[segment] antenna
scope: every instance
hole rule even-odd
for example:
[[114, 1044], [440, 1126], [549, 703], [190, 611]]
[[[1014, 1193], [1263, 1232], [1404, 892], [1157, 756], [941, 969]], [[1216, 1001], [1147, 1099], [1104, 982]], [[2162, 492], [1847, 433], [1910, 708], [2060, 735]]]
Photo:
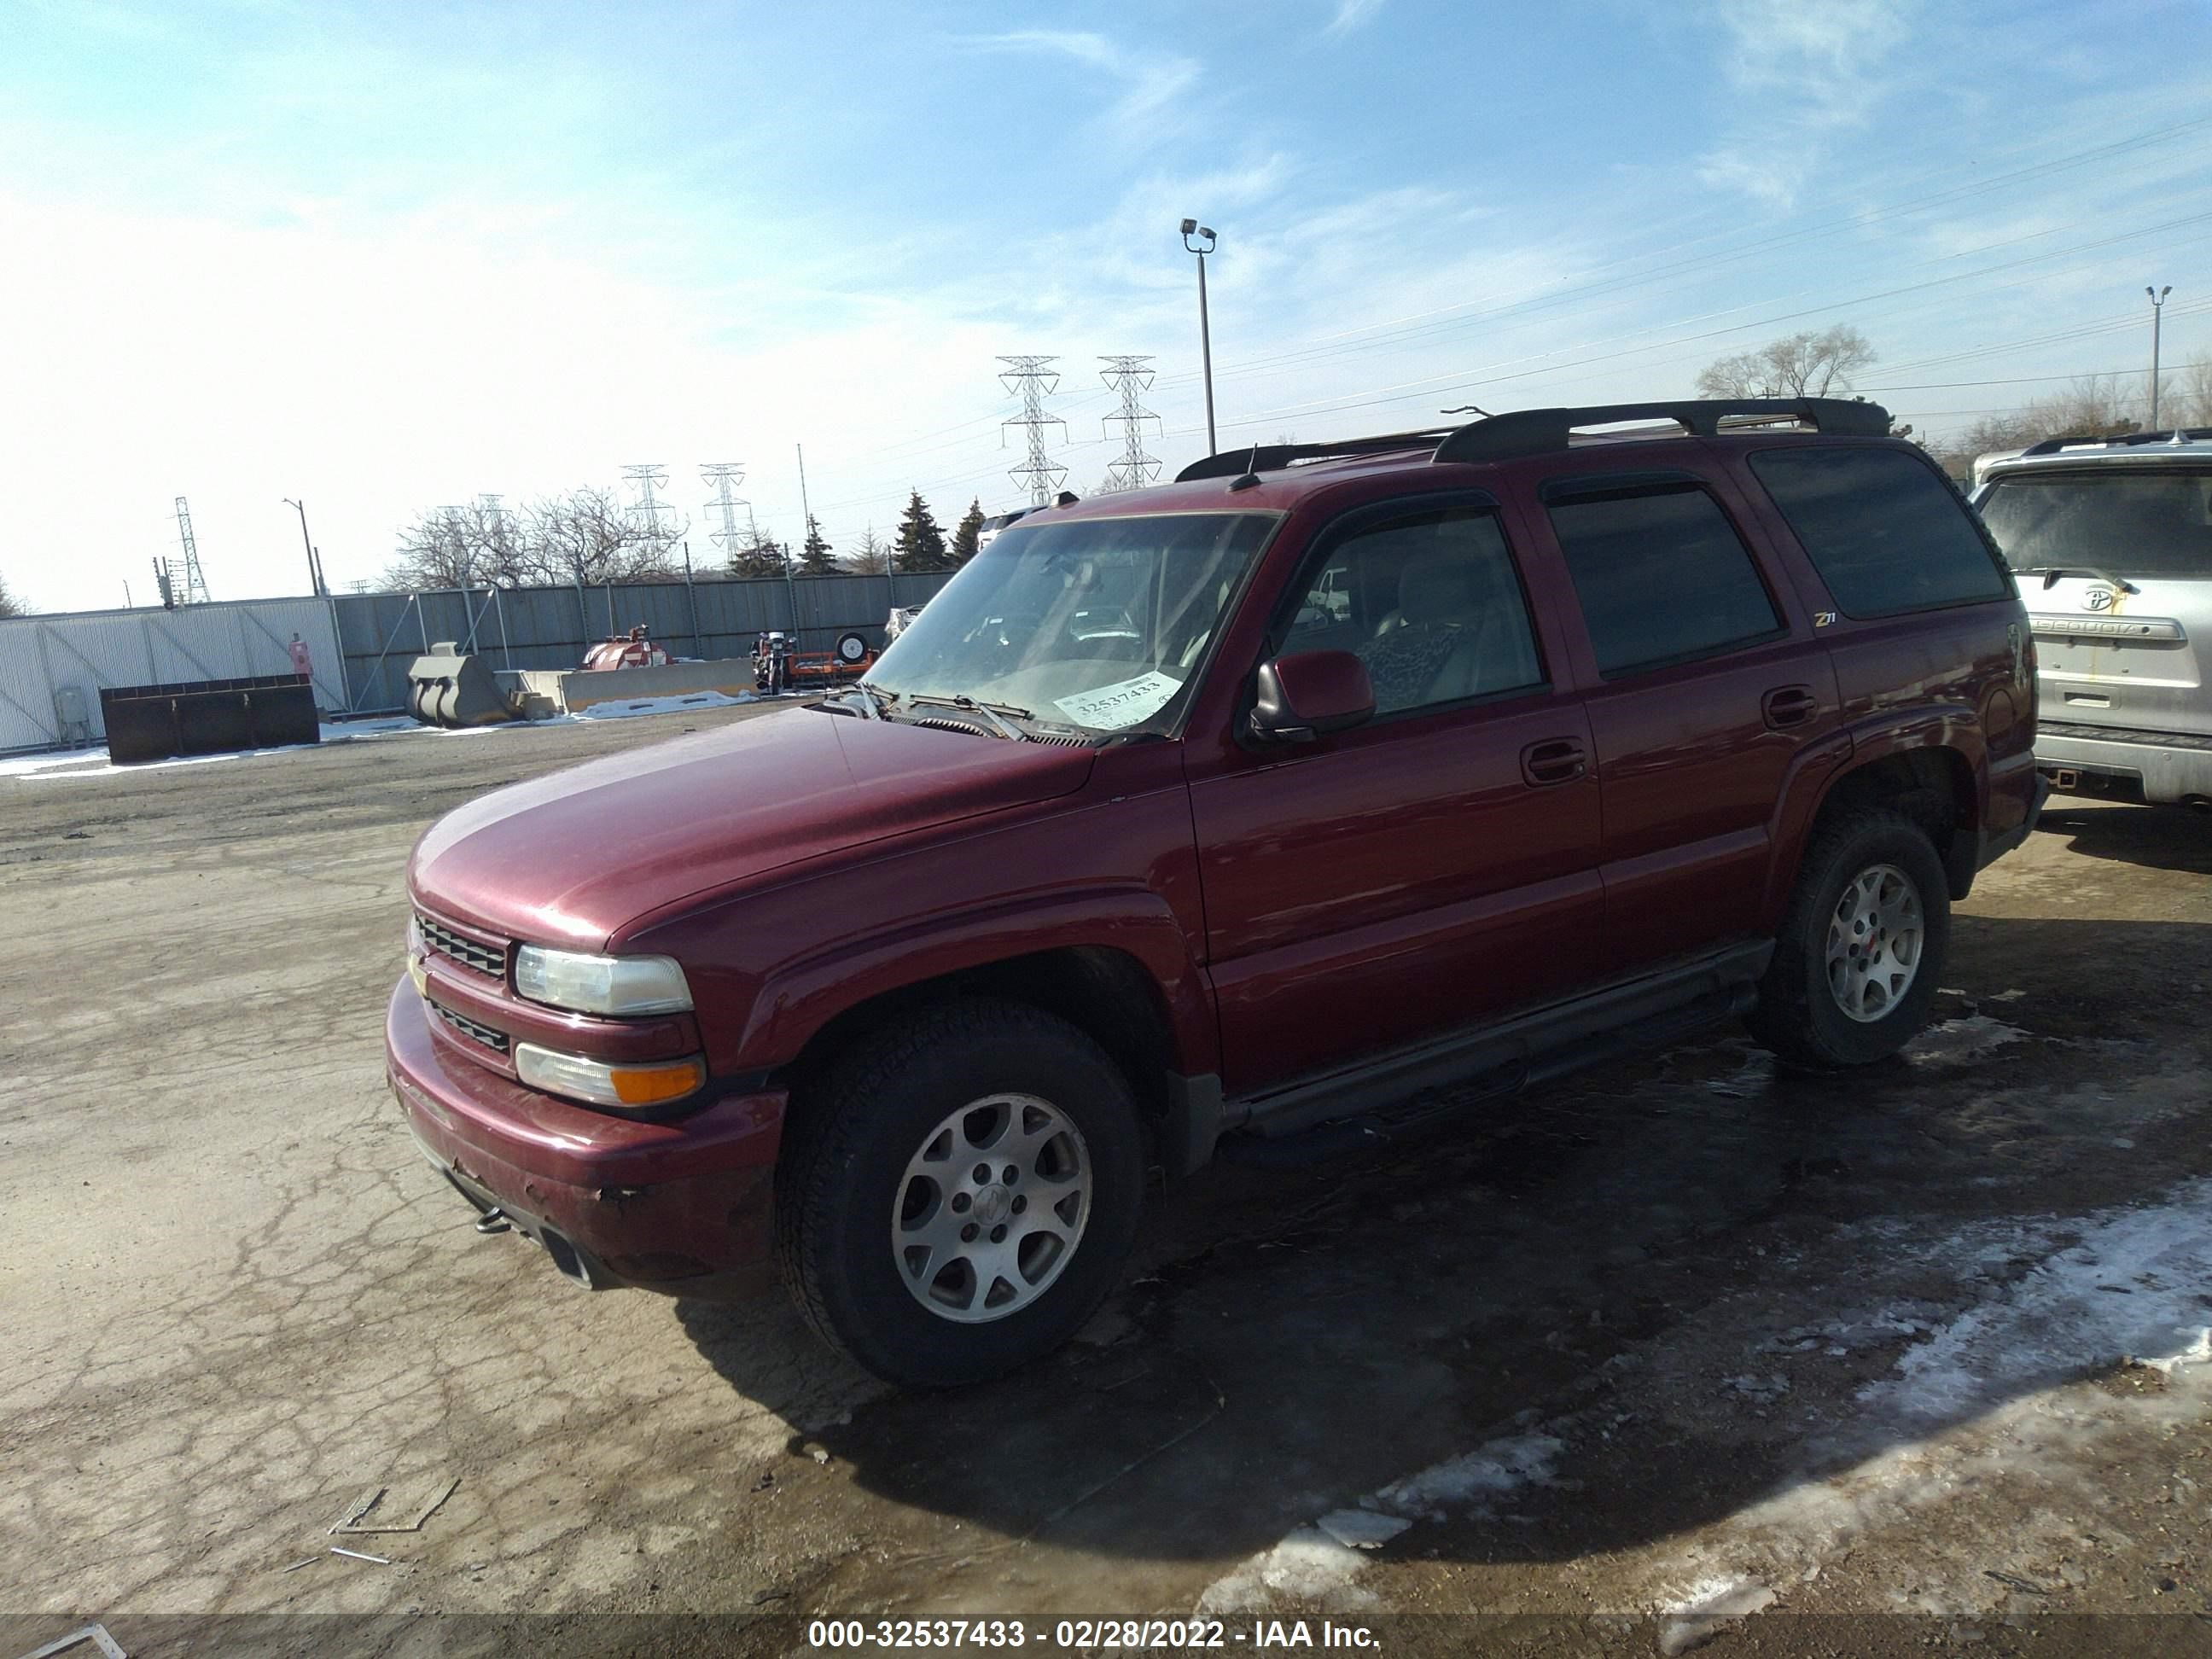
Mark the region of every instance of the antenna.
[[723, 550], [726, 560], [732, 558], [744, 542], [737, 527], [736, 510], [749, 504], [734, 495], [734, 487], [744, 480], [744, 468], [742, 463], [703, 464], [701, 470], [702, 481], [715, 487], [716, 495], [706, 504], [708, 509], [719, 518], [720, 528], [710, 532], [710, 539]]
[[1018, 483], [1025, 480], [1034, 507], [1049, 506], [1066, 475], [1066, 468], [1052, 465], [1045, 449], [1045, 428], [1054, 425], [1066, 427], [1064, 420], [1045, 413], [1043, 398], [1056, 389], [1059, 374], [1046, 366], [1057, 359], [1049, 356], [1000, 356], [999, 360], [1012, 366], [999, 376], [1009, 392], [1022, 397], [1024, 413], [1001, 423], [1006, 427], [1020, 426], [1027, 428], [1025, 464], [1009, 471]]
[[[174, 498], [175, 513], [179, 526], [182, 562], [181, 590], [175, 600], [175, 604], [185, 605], [209, 602], [210, 597], [198, 556], [195, 538], [186, 498], [181, 495]], [[168, 592], [176, 592], [174, 580], [163, 585]]]
[[1150, 356], [1104, 356], [1100, 360], [1109, 367], [1101, 375], [1105, 384], [1121, 395], [1120, 411], [1103, 417], [1103, 425], [1122, 424], [1123, 453], [1107, 466], [1109, 485], [1115, 489], [1135, 489], [1155, 480], [1163, 465], [1143, 450], [1143, 423], [1160, 418], [1140, 406], [1139, 395], [1152, 386], [1154, 376]]

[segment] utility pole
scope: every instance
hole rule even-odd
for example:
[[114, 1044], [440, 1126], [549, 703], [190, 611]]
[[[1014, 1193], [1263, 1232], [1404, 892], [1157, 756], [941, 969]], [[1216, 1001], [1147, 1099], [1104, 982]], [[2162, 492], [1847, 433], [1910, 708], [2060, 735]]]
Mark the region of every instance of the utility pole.
[[322, 575], [318, 552], [310, 538], [303, 501], [283, 497], [283, 504], [293, 506], [299, 515], [311, 585], [311, 596], [325, 597], [328, 590]]
[[1027, 429], [1026, 458], [1024, 465], [1010, 470], [1010, 475], [1018, 483], [1026, 480], [1033, 507], [1048, 506], [1066, 478], [1066, 469], [1050, 463], [1046, 449], [1045, 428], [1054, 424], [1065, 428], [1065, 420], [1045, 413], [1044, 398], [1056, 389], [1059, 374], [1046, 366], [1057, 359], [1048, 356], [1000, 356], [999, 360], [1012, 366], [999, 376], [1008, 392], [1023, 398], [1023, 414], [1003, 422], [1002, 428], [1020, 426]]
[[2163, 305], [2171, 290], [2171, 284], [2155, 289], [2147, 285], [2146, 294], [2149, 296], [2153, 312], [2153, 342], [2151, 362], [2148, 430], [2159, 429], [2160, 321]]
[[1200, 225], [1194, 219], [1186, 218], [1180, 222], [1185, 249], [1197, 256], [1201, 334], [1202, 370], [1206, 405], [1209, 454], [1218, 453], [1210, 348], [1210, 331], [1206, 285], [1206, 257], [1215, 251], [1218, 240], [1213, 229]]
[[812, 533], [813, 526], [808, 497], [804, 464], [803, 444], [795, 444], [799, 478], [802, 498], [802, 513], [809, 536]]
[[1101, 374], [1105, 384], [1121, 395], [1120, 411], [1104, 416], [1101, 425], [1122, 424], [1123, 453], [1108, 465], [1108, 477], [1115, 489], [1137, 489], [1152, 482], [1160, 471], [1161, 463], [1146, 453], [1143, 447], [1143, 423], [1159, 417], [1139, 405], [1139, 395], [1152, 386], [1154, 377], [1151, 356], [1105, 356], [1100, 360], [1109, 366]]

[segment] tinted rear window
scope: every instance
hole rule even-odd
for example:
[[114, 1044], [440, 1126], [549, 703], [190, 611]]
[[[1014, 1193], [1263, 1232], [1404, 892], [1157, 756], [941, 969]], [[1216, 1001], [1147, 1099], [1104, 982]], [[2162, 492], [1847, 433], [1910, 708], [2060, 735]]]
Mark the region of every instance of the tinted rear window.
[[2112, 467], [2100, 472], [1999, 477], [1982, 501], [1981, 514], [2011, 567], [2022, 572], [2087, 564], [2113, 574], [2212, 576], [2212, 473], [2144, 472]]
[[1712, 654], [1781, 631], [1779, 618], [1747, 550], [1716, 501], [1692, 486], [1553, 503], [1548, 513], [1566, 560], [1601, 672], [1609, 678]]
[[1758, 453], [1749, 463], [1813, 562], [1840, 609], [1853, 618], [1879, 617], [2007, 597], [2008, 586], [1956, 492], [1928, 464], [1898, 451], [1823, 445]]

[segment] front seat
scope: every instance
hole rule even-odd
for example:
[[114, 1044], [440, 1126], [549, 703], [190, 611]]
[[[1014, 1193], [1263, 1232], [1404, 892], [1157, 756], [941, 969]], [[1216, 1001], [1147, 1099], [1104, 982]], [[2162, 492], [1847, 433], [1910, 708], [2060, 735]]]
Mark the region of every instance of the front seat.
[[1498, 590], [1492, 572], [1462, 549], [1436, 549], [1412, 556], [1400, 574], [1397, 609], [1384, 617], [1377, 635], [1356, 647], [1376, 692], [1377, 711], [1384, 713], [1465, 698], [1529, 683], [1534, 678], [1524, 630], [1514, 629], [1507, 594]]

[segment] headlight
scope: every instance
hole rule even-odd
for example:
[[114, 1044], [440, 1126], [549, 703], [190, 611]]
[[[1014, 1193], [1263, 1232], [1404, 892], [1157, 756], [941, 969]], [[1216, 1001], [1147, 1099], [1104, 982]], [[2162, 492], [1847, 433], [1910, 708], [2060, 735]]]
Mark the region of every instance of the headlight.
[[611, 1065], [524, 1042], [515, 1045], [514, 1061], [518, 1078], [532, 1087], [599, 1105], [637, 1109], [672, 1102], [695, 1091], [706, 1081], [704, 1064], [696, 1057], [674, 1061]]
[[524, 945], [514, 955], [514, 981], [518, 994], [534, 1001], [569, 1011], [612, 1016], [653, 1014], [690, 1011], [693, 1006], [683, 970], [675, 960], [663, 957], [609, 957]]

